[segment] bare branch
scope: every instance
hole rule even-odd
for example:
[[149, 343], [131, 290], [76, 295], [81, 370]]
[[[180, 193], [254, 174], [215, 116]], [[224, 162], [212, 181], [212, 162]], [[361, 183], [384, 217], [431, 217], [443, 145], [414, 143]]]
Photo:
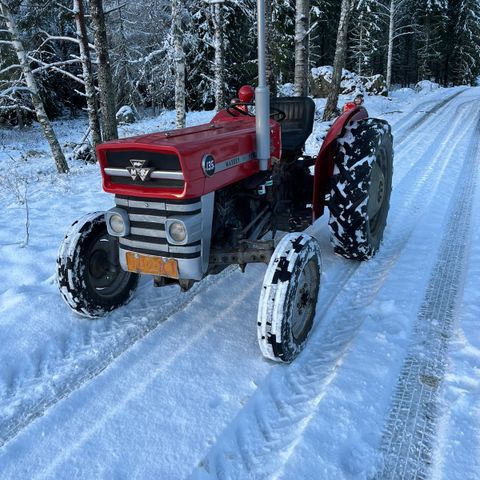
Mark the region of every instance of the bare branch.
[[[46, 38], [39, 48], [40, 48], [48, 42], [52, 40], [57, 41], [67, 41], [79, 44], [79, 40], [77, 38], [65, 36], [60, 36], [50, 35], [48, 32], [42, 31], [46, 36]], [[90, 49], [94, 50], [94, 45], [89, 43], [89, 45], [88, 43]]]
[[14, 86], [11, 87], [6, 89], [1, 92], [1, 95], [9, 96], [10, 95], [19, 92], [31, 93], [30, 89], [26, 87]]
[[61, 69], [57, 67], [54, 67], [51, 69], [74, 80], [79, 83], [83, 85], [85, 85], [85, 83], [83, 80], [71, 73]]
[[74, 64], [80, 63], [80, 59], [74, 59], [63, 61], [48, 64], [37, 59], [36, 58], [29, 55], [28, 58], [33, 61], [43, 66], [32, 70], [33, 73], [37, 73], [44, 70], [48, 70], [49, 68], [58, 67]]
[[403, 36], [410, 35], [414, 34], [414, 32], [405, 32], [398, 34], [393, 37], [393, 41], [394, 40], [398, 38]]
[[10, 65], [10, 66], [5, 68], [1, 70], [0, 71], [0, 75], [7, 73], [8, 71], [16, 69], [21, 68], [21, 65], [17, 64], [13, 64], [15, 65]]
[[124, 4], [120, 5], [109, 10], [104, 12], [104, 15], [107, 15], [123, 8], [127, 5], [126, 4], [125, 2]]
[[[32, 71], [33, 74], [33, 72], [37, 72], [42, 70], [46, 70], [50, 69], [68, 77], [83, 85], [85, 85], [84, 81], [78, 77], [73, 74], [55, 66], [55, 64], [48, 64], [37, 59], [29, 57], [30, 58], [37, 63], [38, 63], [43, 66]], [[77, 59], [74, 61], [78, 63]], [[69, 62], [73, 62], [73, 60], [71, 61], [66, 61]]]
[[0, 111], [10, 111], [16, 109], [18, 109], [29, 112], [30, 113], [34, 113], [36, 112], [32, 109], [23, 105], [19, 104], [14, 104], [16, 105], [8, 106], [0, 106]]
[[55, 2], [55, 4], [59, 7], [72, 14], [76, 13], [71, 9], [67, 7], [59, 2]]

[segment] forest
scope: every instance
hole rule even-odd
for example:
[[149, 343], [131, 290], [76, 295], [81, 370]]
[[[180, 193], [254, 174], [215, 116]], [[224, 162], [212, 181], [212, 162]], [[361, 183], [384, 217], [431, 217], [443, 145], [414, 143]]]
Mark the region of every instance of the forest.
[[[0, 0], [0, 126], [24, 126], [36, 119], [41, 123], [48, 139], [48, 121], [63, 115], [77, 116], [85, 110], [100, 112], [89, 119], [93, 144], [116, 137], [115, 112], [123, 105], [129, 105], [136, 114], [142, 115], [148, 108], [153, 114], [164, 109], [177, 108], [177, 126], [183, 125], [185, 110], [220, 109], [243, 84], [256, 84], [256, 2], [252, 0], [144, 0], [133, 2], [118, 0]], [[276, 95], [280, 86], [289, 83], [295, 84], [295, 95], [308, 95], [310, 68], [333, 64], [339, 44], [341, 25], [345, 33], [343, 67], [365, 76], [380, 74], [386, 78], [387, 91], [398, 86], [409, 86], [425, 78], [443, 85], [474, 85], [480, 72], [480, 0], [274, 0], [265, 3], [268, 38], [268, 76], [271, 94]]]

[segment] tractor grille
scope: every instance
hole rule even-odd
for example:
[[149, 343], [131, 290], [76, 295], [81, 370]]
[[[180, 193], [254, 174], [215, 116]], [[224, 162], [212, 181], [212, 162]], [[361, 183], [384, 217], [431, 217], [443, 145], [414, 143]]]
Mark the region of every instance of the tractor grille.
[[[183, 188], [184, 184], [184, 179], [178, 155], [165, 153], [138, 151], [123, 151], [107, 151], [105, 173], [110, 179], [113, 184], [134, 185], [150, 188]], [[132, 162], [142, 162], [145, 168], [151, 170], [147, 178], [142, 180], [141, 176], [137, 174], [136, 178], [132, 178], [131, 171], [133, 164]]]
[[119, 238], [120, 248], [138, 253], [184, 259], [197, 258], [201, 256], [201, 241], [185, 245], [173, 245], [168, 243], [165, 231], [165, 222], [167, 218], [179, 216], [201, 215], [201, 199], [177, 201], [163, 201], [158, 199], [133, 197], [118, 195], [114, 198], [116, 205], [128, 213], [130, 224], [130, 232], [128, 236]]

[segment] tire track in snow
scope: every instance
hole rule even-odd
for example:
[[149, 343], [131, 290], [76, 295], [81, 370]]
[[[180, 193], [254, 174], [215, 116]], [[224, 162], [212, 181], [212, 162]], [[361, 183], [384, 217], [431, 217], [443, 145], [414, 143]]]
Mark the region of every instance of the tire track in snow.
[[[272, 479], [281, 477], [284, 466], [301, 440], [303, 433], [317, 412], [318, 407], [341, 366], [342, 360], [363, 324], [362, 311], [371, 304], [403, 250], [419, 220], [430, 204], [439, 186], [440, 178], [453, 157], [458, 144], [466, 138], [468, 133], [468, 120], [462, 134], [450, 142], [438, 142], [434, 139], [432, 145], [436, 145], [436, 152], [427, 151], [419, 161], [419, 168], [425, 170], [425, 174], [419, 176], [415, 168], [407, 175], [416, 188], [410, 189], [408, 202], [398, 201], [398, 210], [391, 212], [395, 225], [379, 254], [356, 270], [354, 274], [346, 280], [346, 287], [332, 299], [332, 310], [314, 331], [306, 349], [293, 364], [275, 369], [252, 397], [250, 401], [218, 439], [206, 457], [192, 474], [192, 479]], [[471, 105], [457, 121], [463, 121], [475, 108]], [[352, 280], [352, 288], [347, 284]]]
[[[452, 123], [438, 122], [443, 126], [430, 142], [428, 146], [413, 165], [408, 162], [407, 149], [402, 149], [394, 164], [393, 189], [393, 195], [396, 197], [401, 197], [403, 202], [412, 195], [412, 184], [416, 190], [424, 184], [417, 181], [412, 182], [412, 177], [423, 179], [431, 176], [433, 170], [437, 173], [432, 180], [436, 182], [440, 181], [441, 173], [446, 167], [447, 163], [436, 153], [440, 150], [449, 156], [464, 137], [466, 129], [473, 125], [472, 115], [473, 111], [470, 100], [466, 100], [454, 108], [452, 112], [455, 119]], [[457, 131], [461, 131], [459, 136]]]
[[[0, 446], [4, 445], [33, 420], [44, 414], [47, 409], [67, 396], [100, 373], [120, 355], [176, 312], [186, 307], [196, 295], [207, 289], [225, 275], [229, 275], [233, 270], [203, 281], [186, 294], [176, 296], [164, 306], [165, 299], [162, 298], [154, 302], [148, 301], [144, 308], [135, 311], [135, 317], [143, 318], [141, 324], [132, 324], [130, 318], [125, 316], [113, 322], [113, 330], [108, 329], [100, 334], [98, 338], [92, 337], [92, 332], [88, 329], [80, 350], [76, 350], [74, 339], [67, 339], [57, 355], [47, 355], [36, 376], [15, 379], [15, 392], [0, 401], [0, 410], [4, 415], [0, 422]], [[338, 287], [347, 283], [359, 266], [349, 264], [346, 268], [329, 280]], [[333, 294], [320, 305], [319, 315], [325, 313], [338, 295]], [[82, 369], [78, 372], [78, 364], [82, 364]]]
[[451, 218], [442, 242], [437, 262], [433, 270], [426, 294], [415, 323], [412, 340], [398, 380], [382, 443], [384, 454], [384, 466], [375, 478], [382, 479], [428, 478], [430, 469], [438, 415], [438, 395], [446, 370], [449, 341], [453, 332], [455, 308], [457, 304], [458, 288], [464, 274], [465, 255], [470, 233], [474, 196], [480, 164], [480, 123], [477, 115], [477, 125], [464, 162], [464, 169], [457, 182], [456, 189], [457, 193], [451, 203]]
[[[436, 135], [436, 139], [439, 145], [444, 141], [444, 137], [440, 134], [436, 134], [440, 129], [445, 136], [450, 134], [452, 125], [448, 122], [444, 122], [447, 115], [458, 125], [458, 115], [459, 109], [468, 107], [468, 102], [463, 100], [463, 103], [456, 102], [452, 104], [450, 103], [442, 109], [442, 113], [433, 117], [428, 117], [422, 129], [417, 129], [411, 132], [407, 138], [409, 142], [404, 142], [396, 143], [399, 136], [398, 131], [394, 124], [392, 128], [394, 137], [394, 147], [401, 150], [401, 158], [406, 159], [417, 158], [422, 156], [429, 147], [431, 149], [434, 144], [429, 142], [430, 135]], [[395, 169], [394, 182], [398, 184], [399, 180], [405, 175], [411, 165], [410, 162], [400, 161], [397, 158], [394, 165]]]
[[[114, 404], [92, 423], [87, 426], [75, 441], [67, 445], [33, 478], [36, 480], [55, 478], [59, 476], [57, 471], [68, 458], [75, 457], [76, 453], [94, 436], [122, 411], [126, 409], [128, 404], [135, 399], [141, 398], [145, 391], [154, 383], [156, 379], [172, 369], [176, 362], [184, 356], [190, 349], [204, 338], [210, 330], [214, 329], [227, 318], [233, 317], [235, 312], [239, 311], [244, 303], [254, 295], [256, 299], [261, 286], [261, 279], [258, 278], [248, 283], [247, 287], [241, 290], [239, 295], [230, 300], [224, 308], [211, 317], [208, 322], [202, 322], [200, 327], [192, 332], [187, 338], [183, 332], [181, 345], [163, 362], [156, 367], [151, 367], [152, 373], [145, 377], [130, 383], [126, 392], [118, 397], [118, 401]], [[139, 369], [143, 371], [153, 364], [151, 356], [142, 356], [140, 361], [143, 366]], [[255, 327], [254, 321], [251, 328]], [[138, 365], [134, 369], [138, 371]]]
[[[98, 338], [94, 340], [89, 330], [81, 349], [76, 350], [69, 344], [60, 357], [54, 359], [54, 363], [43, 364], [36, 377], [16, 379], [15, 393], [0, 400], [0, 449], [33, 421], [37, 418], [44, 415], [48, 409], [97, 376], [122, 354], [163, 323], [170, 317], [190, 304], [199, 294], [233, 274], [238, 269], [231, 267], [217, 275], [208, 277], [195, 285], [187, 292], [176, 295], [165, 302], [165, 298], [160, 298], [153, 301], [147, 301], [145, 306], [127, 312], [115, 322], [112, 330], [107, 330]], [[132, 323], [132, 317], [140, 320], [136, 323]], [[77, 368], [80, 363], [81, 369]]]
[[[436, 114], [458, 96], [466, 91], [466, 88], [459, 91], [439, 102], [435, 103], [432, 108], [424, 112], [420, 118], [414, 120], [409, 117], [405, 116], [395, 123], [393, 126], [397, 132], [404, 132], [399, 135], [397, 133], [397, 146], [403, 144], [409, 138], [411, 134], [417, 131], [426, 121], [430, 119], [432, 115]], [[414, 113], [422, 111], [418, 109], [427, 105], [431, 104], [431, 102], [427, 102], [416, 107]], [[409, 123], [410, 119], [414, 122], [411, 126]]]

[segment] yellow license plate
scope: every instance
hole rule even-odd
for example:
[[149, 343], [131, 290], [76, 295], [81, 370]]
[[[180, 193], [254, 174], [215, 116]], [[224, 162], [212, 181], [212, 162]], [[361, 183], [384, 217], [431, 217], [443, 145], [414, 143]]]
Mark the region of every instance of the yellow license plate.
[[178, 264], [176, 259], [168, 259], [161, 257], [152, 256], [134, 253], [132, 252], [126, 252], [127, 269], [132, 272], [148, 274], [178, 279], [179, 277]]

